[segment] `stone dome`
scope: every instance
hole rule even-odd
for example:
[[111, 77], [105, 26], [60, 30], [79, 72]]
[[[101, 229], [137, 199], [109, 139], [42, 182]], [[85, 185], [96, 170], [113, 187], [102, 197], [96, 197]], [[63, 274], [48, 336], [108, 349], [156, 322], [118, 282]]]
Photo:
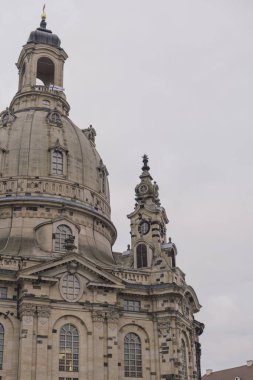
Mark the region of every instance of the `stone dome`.
[[29, 38], [27, 42], [28, 43], [45, 44], [60, 48], [61, 42], [60, 38], [55, 34], [52, 33], [52, 31], [47, 29], [45, 20], [41, 20], [40, 28], [38, 28], [34, 31], [31, 32]]
[[[16, 194], [31, 191], [28, 181], [26, 187], [24, 184], [19, 186], [19, 179], [25, 178], [29, 181], [33, 179], [36, 183], [36, 194], [64, 196], [70, 199], [75, 199], [90, 205], [94, 203], [93, 198], [96, 193], [97, 200], [94, 205], [106, 216], [110, 217], [109, 193], [106, 169], [88, 133], [93, 129], [80, 130], [66, 115], [62, 115], [58, 110], [42, 109], [33, 109], [14, 112], [9, 116], [14, 120], [4, 123], [7, 111], [3, 112], [0, 124], [0, 139], [1, 149], [5, 150], [5, 161], [0, 174], [4, 178], [10, 178], [15, 182], [12, 186]], [[62, 155], [63, 167], [62, 172], [55, 172], [50, 159], [55, 150]]]
[[[112, 246], [116, 238], [116, 230], [110, 219], [110, 204], [108, 180], [108, 172], [95, 146], [95, 129], [91, 127], [81, 130], [69, 118], [69, 108], [63, 88], [63, 65], [67, 55], [64, 50], [50, 40], [35, 39], [42, 34], [33, 34], [22, 50], [17, 65], [19, 72], [19, 88], [9, 107], [0, 114], [0, 213], [1, 217], [0, 254], [9, 254], [46, 259], [65, 254], [67, 249], [75, 250], [93, 261], [113, 264]], [[48, 31], [37, 30], [41, 33], [48, 33]], [[36, 84], [38, 78], [43, 84]], [[73, 242], [67, 245], [67, 241]]]

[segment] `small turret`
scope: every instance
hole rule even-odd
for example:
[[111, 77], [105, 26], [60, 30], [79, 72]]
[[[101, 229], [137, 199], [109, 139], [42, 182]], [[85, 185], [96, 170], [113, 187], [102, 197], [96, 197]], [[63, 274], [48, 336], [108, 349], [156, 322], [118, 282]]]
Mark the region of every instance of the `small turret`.
[[127, 216], [131, 221], [131, 244], [134, 254], [134, 265], [136, 268], [151, 267], [155, 257], [161, 256], [162, 244], [166, 243], [166, 224], [169, 222], [164, 208], [161, 206], [159, 198], [158, 185], [153, 179], [150, 173], [150, 168], [148, 164], [148, 157], [146, 154], [142, 157], [143, 159], [142, 173], [140, 176], [140, 182], [135, 189], [135, 200], [137, 201], [135, 211]]
[[23, 103], [26, 109], [29, 106], [26, 101], [32, 100], [32, 106], [41, 107], [50, 104], [50, 108], [58, 108], [63, 113], [68, 114], [69, 110], [69, 106], [65, 99], [63, 84], [63, 74], [64, 62], [68, 57], [66, 53], [61, 47], [61, 41], [59, 37], [47, 28], [45, 9], [43, 8], [42, 18], [39, 28], [31, 32], [27, 42], [23, 47], [16, 65], [19, 71], [19, 79], [18, 92], [11, 106], [18, 111]]

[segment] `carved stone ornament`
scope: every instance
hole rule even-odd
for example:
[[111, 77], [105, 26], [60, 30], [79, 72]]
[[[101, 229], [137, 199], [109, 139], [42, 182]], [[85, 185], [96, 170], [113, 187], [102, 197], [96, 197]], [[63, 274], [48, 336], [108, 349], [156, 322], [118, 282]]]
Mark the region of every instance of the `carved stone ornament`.
[[109, 312], [106, 312], [107, 321], [110, 323], [117, 323], [119, 319], [119, 313], [116, 311], [113, 310]]
[[37, 306], [37, 313], [39, 318], [49, 318], [49, 317], [51, 313], [50, 308], [47, 306]]
[[68, 263], [67, 268], [69, 273], [71, 274], [75, 274], [77, 272], [79, 265], [77, 262], [72, 261]]
[[89, 128], [85, 129], [82, 130], [82, 131], [88, 139], [90, 141], [95, 145], [95, 142], [96, 132], [92, 125], [90, 125]]
[[5, 127], [11, 125], [12, 123], [16, 118], [16, 116], [11, 112], [9, 108], [5, 108], [7, 109], [1, 113], [0, 116], [0, 126]]
[[92, 320], [95, 322], [104, 322], [104, 320], [106, 316], [106, 312], [102, 311], [93, 311], [92, 314]]
[[33, 317], [36, 311], [36, 306], [30, 303], [26, 303], [28, 304], [22, 304], [20, 308], [20, 316], [23, 317]]
[[47, 122], [50, 124], [54, 125], [58, 127], [62, 127], [62, 118], [60, 113], [55, 109], [55, 110], [49, 112], [47, 116]]
[[167, 317], [162, 317], [164, 318], [159, 318], [157, 322], [159, 332], [161, 333], [170, 328], [170, 319]]

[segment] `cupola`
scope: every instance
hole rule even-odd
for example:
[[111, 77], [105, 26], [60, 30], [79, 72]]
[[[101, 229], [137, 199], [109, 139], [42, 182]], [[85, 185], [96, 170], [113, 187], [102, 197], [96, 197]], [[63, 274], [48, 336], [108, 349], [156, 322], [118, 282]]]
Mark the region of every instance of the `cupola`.
[[45, 9], [45, 7], [43, 10], [41, 23], [39, 28], [32, 32], [31, 33], [27, 42], [27, 43], [44, 44], [53, 46], [60, 49], [61, 41], [57, 35], [52, 33], [52, 31], [48, 29], [47, 28]]

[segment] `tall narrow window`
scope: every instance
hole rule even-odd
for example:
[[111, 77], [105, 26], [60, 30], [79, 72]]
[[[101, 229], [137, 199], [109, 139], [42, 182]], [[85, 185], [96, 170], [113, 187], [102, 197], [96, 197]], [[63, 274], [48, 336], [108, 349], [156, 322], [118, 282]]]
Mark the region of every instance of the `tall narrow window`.
[[71, 324], [65, 324], [60, 330], [59, 354], [59, 371], [74, 372], [78, 372], [79, 362], [79, 335], [76, 327]]
[[70, 228], [68, 226], [64, 225], [59, 225], [56, 230], [55, 237], [55, 243], [54, 245], [55, 251], [66, 251], [66, 246], [65, 248], [66, 241], [71, 235], [72, 237], [72, 232]]
[[142, 360], [141, 345], [141, 341], [138, 335], [134, 333], [129, 333], [125, 336], [124, 341], [124, 369], [125, 377], [142, 377]]
[[137, 268], [147, 267], [147, 248], [145, 244], [139, 244], [137, 247], [136, 253], [137, 263]]
[[63, 154], [62, 152], [58, 150], [54, 150], [52, 153], [52, 172], [53, 174], [62, 175], [63, 173]]
[[186, 345], [183, 339], [181, 342], [181, 347], [182, 363], [182, 380], [186, 380], [188, 379], [187, 362], [187, 352]]
[[4, 328], [2, 324], [0, 324], [0, 370], [4, 369], [3, 368], [3, 360], [4, 344]]

